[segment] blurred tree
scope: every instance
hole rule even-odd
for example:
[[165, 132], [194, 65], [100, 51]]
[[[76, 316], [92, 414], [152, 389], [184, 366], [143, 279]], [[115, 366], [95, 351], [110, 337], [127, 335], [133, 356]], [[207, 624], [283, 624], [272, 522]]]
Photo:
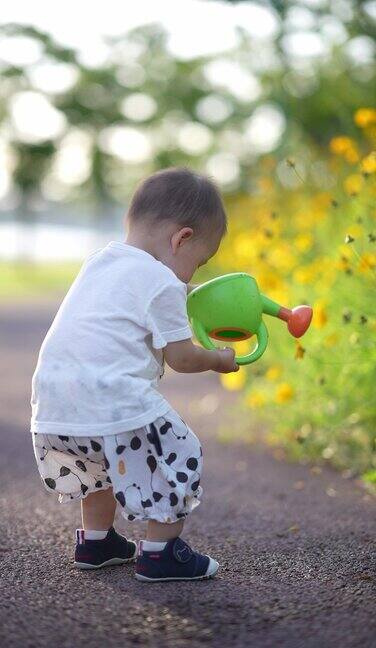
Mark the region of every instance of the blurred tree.
[[[275, 40], [275, 44], [282, 67], [275, 72], [264, 74], [264, 82], [269, 88], [270, 93], [269, 98], [278, 104], [292, 121], [299, 124], [303, 133], [318, 144], [325, 144], [333, 134], [342, 130], [355, 137], [357, 133], [352, 117], [357, 107], [367, 105], [374, 105], [375, 98], [374, 89], [375, 78], [376, 24], [372, 13], [366, 7], [372, 3], [349, 0], [343, 0], [339, 3], [330, 1], [314, 3], [301, 3], [294, 0], [224, 0], [231, 4], [246, 4], [259, 5], [274, 10], [281, 20], [281, 29]], [[300, 61], [286, 55], [285, 36], [301, 32], [307, 39], [308, 35], [321, 33], [334, 36], [332, 51], [322, 58]], [[301, 20], [307, 20], [311, 13], [313, 20], [311, 29], [288, 26], [288, 21], [295, 11], [300, 11]], [[359, 37], [351, 58], [345, 48], [348, 40]], [[370, 53], [368, 63], [362, 59], [366, 50]], [[245, 35], [243, 45], [246, 50], [249, 39]], [[341, 26], [343, 30], [343, 43], [340, 34]], [[338, 42], [334, 37], [337, 30]]]
[[[226, 191], [248, 187], [249, 170], [263, 153], [274, 151], [279, 156], [306, 154], [307, 146], [324, 146], [334, 133], [356, 134], [351, 115], [357, 107], [372, 105], [374, 98], [374, 46], [372, 20], [365, 3], [344, 2], [340, 3], [344, 16], [331, 11], [333, 4], [323, 3], [303, 9], [312, 17], [310, 29], [300, 30], [294, 22], [294, 11], [302, 7], [293, 2], [258, 2], [271, 8], [280, 19], [280, 28], [272, 41], [259, 43], [244, 29], [239, 30], [238, 47], [215, 56], [176, 61], [169, 50], [165, 31], [161, 25], [148, 25], [106, 41], [111, 54], [103, 65], [89, 68], [73, 49], [61, 46], [50, 36], [32, 27], [13, 24], [1, 26], [0, 33], [4, 38], [25, 37], [37, 43], [41, 50], [40, 61], [69, 67], [76, 72], [73, 82], [65, 90], [41, 89], [35, 81], [34, 64], [16, 65], [1, 61], [3, 81], [0, 96], [0, 135], [12, 149], [13, 180], [21, 196], [19, 215], [24, 218], [36, 195], [65, 202], [79, 201], [91, 204], [91, 210], [102, 218], [110, 202], [124, 203], [138, 180], [147, 173], [164, 166], [186, 164], [215, 175]], [[29, 138], [13, 125], [14, 98], [29, 92], [45, 97], [57, 120], [65, 122], [51, 137]], [[300, 56], [295, 54], [290, 42], [299, 34], [306, 41], [312, 34], [324, 43], [324, 55]], [[283, 137], [270, 141], [270, 118], [276, 119]], [[260, 137], [260, 125], [264, 124], [265, 142]]]

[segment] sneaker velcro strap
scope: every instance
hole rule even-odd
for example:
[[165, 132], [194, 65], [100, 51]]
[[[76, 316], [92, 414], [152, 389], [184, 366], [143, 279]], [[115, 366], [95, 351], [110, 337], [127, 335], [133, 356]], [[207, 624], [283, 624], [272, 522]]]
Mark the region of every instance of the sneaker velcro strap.
[[173, 555], [176, 560], [181, 563], [186, 563], [190, 561], [193, 555], [193, 551], [191, 549], [184, 541], [179, 538], [177, 538], [173, 546]]
[[76, 529], [76, 540], [77, 544], [81, 545], [85, 544], [85, 536], [84, 529]]

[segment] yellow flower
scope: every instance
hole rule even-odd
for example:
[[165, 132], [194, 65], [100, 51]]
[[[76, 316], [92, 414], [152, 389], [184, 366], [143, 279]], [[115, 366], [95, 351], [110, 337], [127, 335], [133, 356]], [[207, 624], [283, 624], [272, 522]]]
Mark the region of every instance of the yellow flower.
[[239, 371], [226, 374], [220, 374], [220, 380], [222, 384], [226, 389], [230, 391], [234, 391], [241, 390], [244, 386], [246, 382], [246, 372], [244, 367], [240, 367]]
[[233, 345], [236, 355], [244, 355], [249, 353], [251, 344], [250, 340], [245, 340], [243, 341], [239, 341], [234, 343]]
[[267, 380], [272, 381], [270, 382], [277, 380], [280, 376], [282, 372], [282, 370], [280, 366], [276, 365], [271, 367], [266, 371], [266, 372], [265, 376]]
[[346, 178], [344, 182], [344, 187], [346, 192], [351, 195], [352, 194], [358, 194], [361, 189], [364, 181], [363, 177], [359, 174], [352, 174]]
[[316, 270], [311, 267], [308, 266], [304, 267], [297, 268], [293, 274], [294, 279], [301, 284], [308, 284], [312, 282], [316, 277]]
[[361, 255], [359, 266], [360, 271], [364, 272], [375, 268], [376, 266], [376, 255], [373, 253], [363, 253], [365, 254]]
[[295, 239], [294, 243], [298, 250], [302, 252], [308, 251], [312, 246], [313, 242], [313, 236], [309, 233], [300, 233]]
[[356, 111], [354, 116], [354, 120], [357, 126], [364, 128], [376, 123], [376, 110], [372, 108], [361, 108]]
[[257, 281], [259, 285], [263, 292], [267, 292], [270, 296], [271, 291], [276, 290], [280, 290], [284, 288], [283, 283], [279, 275], [275, 272], [273, 272], [269, 269], [257, 273]]
[[261, 391], [252, 391], [247, 394], [246, 399], [246, 403], [249, 407], [254, 409], [262, 407], [266, 402], [266, 399], [264, 395]]
[[267, 258], [270, 263], [274, 266], [277, 272], [287, 272], [295, 266], [297, 262], [295, 255], [293, 253], [293, 247], [291, 244], [283, 243], [279, 242], [270, 251]]
[[254, 235], [250, 232], [243, 232], [236, 235], [232, 246], [231, 247], [231, 257], [232, 265], [234, 265], [234, 260], [238, 261], [242, 265], [251, 263], [252, 264], [256, 262], [259, 253], [260, 247], [257, 234]]
[[318, 329], [323, 328], [328, 320], [326, 305], [323, 301], [319, 301], [314, 304], [313, 309], [313, 326]]
[[361, 161], [361, 168], [364, 173], [366, 173], [370, 174], [376, 172], [376, 151], [373, 151]]
[[352, 142], [348, 137], [343, 136], [339, 136], [339, 137], [332, 138], [329, 144], [329, 147], [332, 152], [336, 154], [343, 154], [346, 149], [350, 146], [351, 146]]
[[364, 229], [362, 225], [355, 223], [354, 224], [348, 225], [346, 228], [346, 234], [350, 234], [352, 237], [356, 239], [360, 237], [364, 234]]
[[279, 304], [284, 304], [289, 302], [289, 296], [287, 288], [282, 290], [275, 289], [270, 291], [268, 295], [272, 300]]
[[350, 149], [355, 145], [352, 139], [346, 136], [339, 136], [331, 139], [329, 146], [331, 151], [336, 154], [342, 155], [348, 150]]
[[324, 341], [325, 346], [330, 348], [336, 345], [339, 339], [339, 337], [337, 333], [332, 333], [325, 338]]
[[351, 164], [356, 164], [360, 159], [360, 155], [354, 145], [353, 147], [349, 148], [344, 154], [345, 159]]
[[294, 393], [293, 389], [289, 383], [282, 383], [277, 387], [275, 399], [277, 403], [284, 403], [288, 401], [293, 397]]
[[350, 138], [346, 136], [341, 136], [333, 138], [330, 142], [329, 147], [331, 151], [337, 155], [341, 155], [350, 163], [356, 163], [359, 159], [359, 155], [357, 147], [356, 142]]
[[312, 197], [314, 202], [314, 211], [323, 209], [326, 210], [329, 206], [331, 202], [332, 197], [330, 193], [326, 191], [321, 191], [314, 196]]

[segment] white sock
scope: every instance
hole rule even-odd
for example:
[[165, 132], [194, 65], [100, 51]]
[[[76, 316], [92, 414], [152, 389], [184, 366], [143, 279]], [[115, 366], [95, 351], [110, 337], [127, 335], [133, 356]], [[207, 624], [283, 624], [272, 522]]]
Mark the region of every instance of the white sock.
[[107, 536], [108, 530], [89, 530], [85, 529], [84, 531], [84, 535], [85, 539], [90, 540], [99, 540], [103, 539]]
[[142, 549], [146, 551], [160, 551], [164, 549], [167, 543], [168, 542], [157, 542], [145, 540], [142, 540]]

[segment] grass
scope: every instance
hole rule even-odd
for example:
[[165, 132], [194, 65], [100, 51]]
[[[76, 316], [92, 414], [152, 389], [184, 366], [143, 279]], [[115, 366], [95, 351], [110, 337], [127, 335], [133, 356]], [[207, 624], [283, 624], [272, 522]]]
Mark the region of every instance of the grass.
[[[64, 294], [69, 288], [80, 268], [81, 263], [44, 263], [42, 264], [22, 262], [0, 262], [0, 300], [23, 300], [29, 297], [42, 296], [50, 296], [56, 294]], [[203, 268], [196, 273], [194, 279], [194, 283], [199, 284], [211, 278], [211, 275]]]
[[0, 300], [19, 300], [37, 296], [48, 296], [65, 292], [69, 287], [79, 270], [80, 264], [74, 263], [51, 263], [37, 264], [25, 262], [0, 262]]

